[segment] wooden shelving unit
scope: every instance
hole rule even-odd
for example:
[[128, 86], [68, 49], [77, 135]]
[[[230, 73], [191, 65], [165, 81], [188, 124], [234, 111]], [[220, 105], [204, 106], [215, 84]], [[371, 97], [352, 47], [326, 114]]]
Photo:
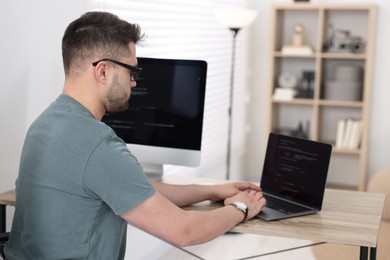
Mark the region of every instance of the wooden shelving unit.
[[[326, 4], [295, 3], [291, 4], [278, 4], [272, 6], [273, 22], [271, 36], [269, 94], [269, 105], [268, 132], [280, 132], [293, 134], [293, 129], [297, 129], [300, 122], [306, 130], [307, 137], [313, 140], [336, 144], [337, 125], [340, 120], [348, 117], [359, 118], [362, 123], [362, 133], [359, 147], [354, 149], [341, 149], [334, 146], [328, 180], [328, 184], [348, 187], [360, 190], [365, 190], [367, 181], [367, 152], [372, 82], [373, 55], [375, 42], [376, 12], [376, 5], [366, 4]], [[361, 68], [361, 98], [355, 99], [329, 98], [326, 94], [328, 83], [334, 76], [334, 69], [339, 66], [352, 66]], [[314, 71], [314, 79], [310, 96], [301, 97], [297, 96], [291, 99], [276, 100], [273, 96], [276, 88], [280, 87], [278, 83], [278, 77], [285, 72], [295, 76], [298, 80], [298, 88], [304, 71]], [[282, 51], [283, 46], [291, 44], [294, 28], [298, 23], [304, 27], [304, 38], [305, 44], [311, 46], [313, 53], [304, 55], [300, 54], [287, 54]], [[357, 51], [352, 48], [353, 44], [347, 41], [353, 38], [338, 37], [332, 42], [339, 46], [345, 42], [347, 47], [342, 49], [324, 47], [331, 37], [331, 33], [346, 31], [350, 31], [349, 36], [360, 36], [362, 40], [361, 48]], [[333, 31], [328, 30], [332, 24]]]

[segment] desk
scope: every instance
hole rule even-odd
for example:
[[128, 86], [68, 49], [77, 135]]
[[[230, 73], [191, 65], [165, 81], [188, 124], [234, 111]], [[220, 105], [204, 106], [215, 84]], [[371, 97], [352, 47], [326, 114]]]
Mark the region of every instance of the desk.
[[[253, 219], [238, 225], [231, 230], [238, 233], [256, 234], [273, 236], [332, 243], [359, 246], [360, 248], [360, 259], [368, 259], [370, 250], [370, 259], [375, 259], [378, 234], [385, 200], [385, 194], [381, 194], [353, 191], [326, 189], [322, 211], [316, 214], [270, 222], [259, 219]], [[200, 178], [173, 176], [164, 176], [162, 181], [167, 183], [178, 184], [215, 184], [227, 182], [224, 180], [219, 180]], [[0, 194], [1, 213], [0, 218], [1, 227], [0, 233], [5, 231], [5, 205], [15, 205], [15, 190]], [[209, 210], [222, 206], [216, 203], [204, 202], [185, 208], [188, 210]]]
[[[370, 250], [370, 259], [375, 259], [378, 234], [385, 200], [385, 194], [381, 194], [353, 191], [326, 189], [325, 194], [322, 211], [317, 214], [269, 222], [256, 218], [240, 224], [233, 228], [232, 231], [241, 233], [265, 235], [323, 242], [359, 246], [360, 248], [360, 259], [368, 259]], [[198, 178], [189, 178], [169, 176], [164, 176], [163, 181], [167, 183], [182, 184], [196, 183], [201, 184], [223, 183], [223, 180], [213, 180]], [[219, 204], [207, 202], [208, 203], [201, 203], [185, 208], [189, 210], [210, 210], [221, 206]]]
[[2, 233], [6, 232], [6, 205], [15, 206], [15, 190], [11, 190], [0, 194], [0, 233]]

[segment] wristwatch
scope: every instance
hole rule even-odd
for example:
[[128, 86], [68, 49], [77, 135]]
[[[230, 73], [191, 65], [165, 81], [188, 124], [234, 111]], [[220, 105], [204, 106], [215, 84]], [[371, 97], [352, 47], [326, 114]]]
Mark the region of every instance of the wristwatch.
[[245, 222], [247, 218], [249, 209], [248, 210], [248, 206], [245, 203], [237, 201], [234, 201], [234, 202], [229, 205], [232, 205], [236, 207], [236, 208], [240, 210], [244, 213], [244, 217], [242, 221], [243, 222]]

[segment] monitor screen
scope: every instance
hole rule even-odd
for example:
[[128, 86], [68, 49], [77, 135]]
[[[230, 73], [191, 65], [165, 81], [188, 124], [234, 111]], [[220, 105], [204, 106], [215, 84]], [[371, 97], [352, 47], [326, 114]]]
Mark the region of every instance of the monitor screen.
[[171, 164], [190, 166], [198, 166], [200, 161], [205, 92], [207, 65], [206, 61], [145, 58], [138, 57], [138, 66], [142, 68], [141, 76], [137, 82], [137, 86], [133, 88], [129, 103], [129, 107], [126, 111], [118, 113], [108, 113], [104, 116], [102, 121], [111, 126], [118, 136], [126, 142], [130, 150], [138, 159], [142, 163]]

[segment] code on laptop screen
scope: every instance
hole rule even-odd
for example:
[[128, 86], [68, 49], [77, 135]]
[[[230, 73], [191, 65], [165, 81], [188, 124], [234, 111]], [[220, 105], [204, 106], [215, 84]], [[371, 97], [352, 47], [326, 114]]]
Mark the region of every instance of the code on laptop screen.
[[332, 146], [328, 144], [287, 136], [271, 133], [269, 139], [263, 170], [263, 174], [261, 182], [261, 186], [266, 192], [277, 195], [282, 195], [287, 198], [311, 206], [321, 207], [329, 165]]

